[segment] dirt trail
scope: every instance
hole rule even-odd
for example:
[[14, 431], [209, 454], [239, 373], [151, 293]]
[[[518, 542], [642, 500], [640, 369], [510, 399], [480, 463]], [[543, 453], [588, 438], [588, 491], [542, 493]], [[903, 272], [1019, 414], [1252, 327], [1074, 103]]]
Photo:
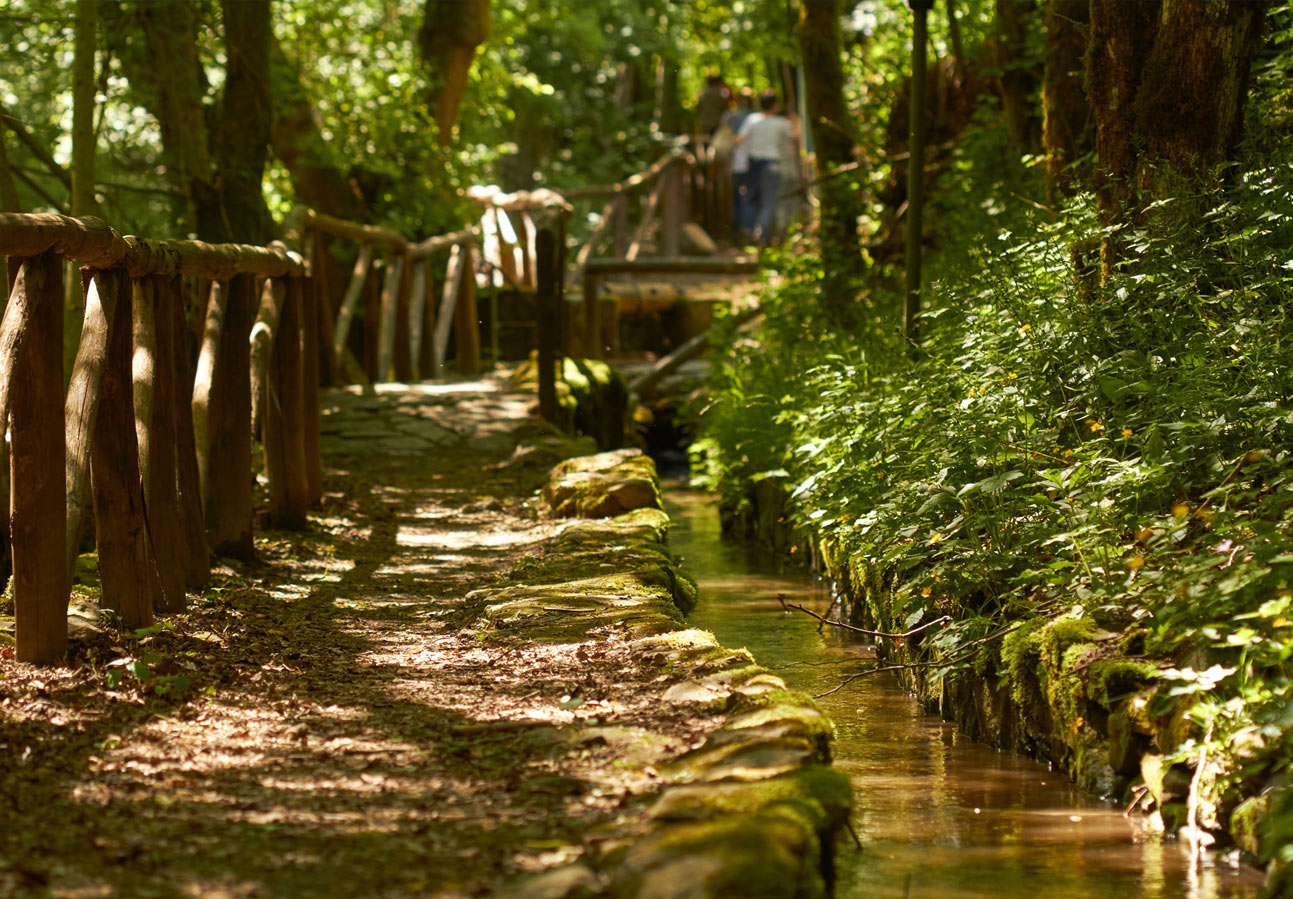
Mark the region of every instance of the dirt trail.
[[257, 566], [217, 569], [216, 585], [151, 633], [122, 638], [107, 630], [82, 630], [68, 667], [39, 669], [0, 659], [0, 896], [471, 896], [507, 891], [520, 875], [566, 863], [599, 844], [643, 830], [645, 814], [633, 796], [658, 789], [655, 761], [696, 746], [719, 719], [699, 705], [661, 706], [658, 669], [645, 665], [614, 632], [572, 643], [498, 639], [478, 629], [482, 599], [468, 596], [523, 560], [536, 557], [558, 528], [525, 499], [554, 456], [508, 465], [517, 440], [539, 432], [522, 426], [528, 401], [491, 381], [386, 392], [374, 399], [335, 393], [324, 418], [327, 500], [306, 534], [260, 532]]

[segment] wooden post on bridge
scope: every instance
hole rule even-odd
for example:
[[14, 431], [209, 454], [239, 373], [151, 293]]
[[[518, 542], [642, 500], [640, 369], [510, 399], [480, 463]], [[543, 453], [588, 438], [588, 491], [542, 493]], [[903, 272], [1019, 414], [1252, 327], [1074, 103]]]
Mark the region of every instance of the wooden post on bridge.
[[62, 258], [52, 250], [23, 260], [4, 317], [3, 340], [0, 344], [0, 410], [8, 409], [10, 437], [10, 482], [24, 487], [13, 491], [10, 528], [16, 624], [16, 656], [20, 662], [47, 663], [58, 659], [67, 650], [67, 608], [70, 586], [65, 567], [65, 456], [62, 359], [63, 315]]
[[237, 275], [229, 281], [222, 339], [219, 343], [210, 398], [208, 468], [206, 480], [206, 514], [208, 542], [215, 554], [250, 561], [255, 555], [252, 533], [251, 436], [250, 405], [250, 367], [249, 336], [256, 307], [255, 278], [250, 275]]
[[616, 193], [613, 203], [612, 212], [613, 253], [614, 257], [623, 257], [627, 252], [629, 244], [628, 217], [628, 205], [626, 193], [621, 191]]
[[392, 379], [399, 315], [399, 299], [403, 286], [406, 257], [402, 255], [394, 255], [389, 260], [381, 291], [377, 362], [373, 382], [384, 382]]
[[394, 380], [405, 383], [413, 381], [413, 364], [411, 346], [410, 311], [413, 289], [414, 267], [413, 260], [406, 254], [402, 259], [399, 287], [396, 296], [396, 312], [392, 330], [394, 340], [393, 359]]
[[265, 462], [270, 488], [269, 520], [272, 527], [301, 531], [307, 526], [308, 492], [301, 354], [300, 306], [303, 287], [300, 278], [287, 278], [283, 288], [285, 292], [277, 328], [273, 336], [269, 376], [263, 388]]
[[584, 345], [582, 355], [587, 358], [600, 359], [602, 355], [601, 322], [599, 295], [599, 277], [586, 269], [583, 278], [583, 301], [585, 321]]
[[107, 322], [106, 362], [100, 392], [100, 403], [91, 438], [90, 470], [96, 527], [95, 531], [103, 604], [120, 616], [122, 625], [128, 628], [145, 627], [153, 623], [155, 607], [161, 604], [162, 594], [156, 559], [145, 518], [131, 382], [132, 330], [131, 282], [120, 271], [108, 271], [95, 274], [104, 296], [113, 295], [113, 310]]
[[557, 418], [556, 367], [559, 363], [557, 349], [557, 337], [562, 299], [560, 292], [560, 261], [556, 234], [551, 226], [544, 226], [536, 237], [536, 277], [538, 365], [538, 397], [541, 418], [554, 423]]
[[684, 207], [684, 174], [681, 162], [674, 162], [661, 176], [664, 181], [664, 210], [662, 223], [661, 254], [667, 257], [680, 256], [682, 227], [686, 219], [686, 211]]

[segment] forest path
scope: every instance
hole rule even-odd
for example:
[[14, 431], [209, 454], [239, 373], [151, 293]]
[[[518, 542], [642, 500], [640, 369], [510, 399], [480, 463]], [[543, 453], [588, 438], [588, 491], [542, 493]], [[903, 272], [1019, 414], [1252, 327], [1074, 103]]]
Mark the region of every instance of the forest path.
[[576, 859], [588, 847], [641, 829], [645, 815], [631, 797], [659, 787], [652, 761], [684, 751], [718, 720], [701, 708], [660, 704], [659, 669], [645, 666], [625, 634], [557, 640], [491, 639], [476, 629], [484, 600], [468, 596], [541, 548], [560, 528], [526, 500], [554, 457], [528, 465], [507, 462], [518, 442], [547, 432], [525, 415], [531, 400], [498, 380], [436, 385], [386, 385], [375, 399], [337, 391], [324, 401], [326, 500], [306, 533], [266, 532], [257, 544], [261, 562], [241, 570], [218, 567], [214, 589], [191, 599], [191, 610], [131, 639], [96, 630], [80, 634], [71, 666], [50, 669], [0, 662], [0, 803], [0, 894], [40, 896], [470, 896], [506, 892], [516, 877]]

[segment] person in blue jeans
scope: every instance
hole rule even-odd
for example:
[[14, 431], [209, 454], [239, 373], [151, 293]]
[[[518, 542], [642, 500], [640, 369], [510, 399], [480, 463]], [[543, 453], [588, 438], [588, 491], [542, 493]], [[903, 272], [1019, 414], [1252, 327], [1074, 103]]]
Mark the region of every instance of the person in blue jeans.
[[[748, 182], [749, 164], [748, 148], [739, 144], [732, 151], [731, 164], [733, 205], [731, 230], [734, 243], [754, 229], [754, 209], [749, 200], [752, 190]], [[752, 91], [748, 87], [741, 89], [736, 99], [736, 106], [726, 114], [724, 123], [734, 136], [739, 135], [745, 122], [753, 113], [754, 100]]]
[[776, 92], [769, 91], [760, 95], [759, 103], [761, 111], [751, 114], [742, 125], [737, 140], [749, 153], [749, 168], [746, 179], [752, 195], [749, 199], [753, 209], [753, 230], [756, 243], [765, 247], [774, 236], [781, 181], [780, 161], [784, 155], [788, 157], [793, 155], [782, 151], [793, 143], [793, 130], [789, 122], [780, 112]]

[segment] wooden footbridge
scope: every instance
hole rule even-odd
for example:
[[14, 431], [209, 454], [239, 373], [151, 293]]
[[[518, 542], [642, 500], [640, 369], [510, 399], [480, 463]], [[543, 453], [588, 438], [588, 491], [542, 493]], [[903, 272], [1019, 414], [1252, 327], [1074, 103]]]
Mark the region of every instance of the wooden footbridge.
[[[0, 330], [0, 419], [8, 426], [7, 490], [9, 526], [0, 536], [11, 565], [18, 660], [49, 664], [68, 649], [67, 611], [75, 561], [92, 518], [104, 607], [116, 613], [122, 626], [135, 629], [185, 607], [186, 594], [208, 584], [211, 554], [247, 560], [253, 558], [253, 440], [260, 440], [269, 488], [268, 521], [273, 528], [304, 529], [309, 508], [322, 499], [323, 473], [319, 444], [320, 385], [441, 377], [449, 367], [468, 376], [481, 369], [480, 288], [506, 285], [533, 293], [541, 413], [556, 416], [555, 361], [563, 354], [599, 357], [617, 345], [613, 333], [617, 304], [603, 300], [598, 287], [608, 275], [684, 271], [742, 275], [756, 269], [754, 261], [681, 256], [686, 224], [725, 234], [730, 201], [715, 167], [680, 147], [622, 183], [567, 192], [472, 190], [482, 218], [461, 231], [415, 242], [395, 231], [297, 209], [285, 224], [285, 243], [260, 246], [157, 240], [122, 235], [101, 220], [49, 214], [0, 214], [0, 256], [8, 257], [9, 293]], [[84, 302], [79, 344], [68, 382], [63, 369], [65, 271], [79, 271]], [[575, 204], [603, 203], [597, 225], [581, 245], [568, 253], [566, 235]], [[353, 253], [354, 268], [343, 290], [329, 260]], [[661, 257], [644, 256], [652, 232], [658, 228]], [[495, 306], [486, 328], [495, 347], [500, 319]], [[566, 284], [584, 286], [577, 302], [566, 302]], [[595, 255], [609, 242], [611, 257]]]

